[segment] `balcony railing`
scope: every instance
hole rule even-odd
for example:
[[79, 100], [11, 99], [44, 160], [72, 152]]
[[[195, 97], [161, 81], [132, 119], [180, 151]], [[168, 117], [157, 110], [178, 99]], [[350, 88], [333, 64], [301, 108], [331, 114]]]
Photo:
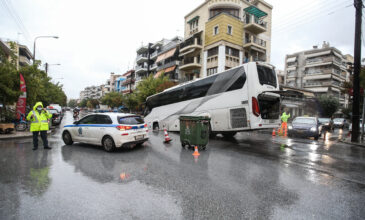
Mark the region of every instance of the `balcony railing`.
[[266, 47], [266, 41], [263, 40], [255, 36], [250, 36], [248, 39], [246, 36], [245, 40], [245, 44], [253, 43], [260, 46], [265, 47]]
[[134, 71], [138, 72], [138, 71], [143, 69], [147, 69], [147, 66], [145, 65], [141, 66], [136, 66], [136, 70]]
[[202, 46], [202, 42], [201, 42], [200, 38], [198, 38], [194, 37], [196, 38], [191, 38], [185, 41], [180, 44], [180, 49], [182, 50], [187, 47], [194, 45], [198, 46]]
[[183, 60], [181, 65], [185, 65], [195, 63], [200, 64], [200, 59], [199, 59], [196, 57], [187, 57], [189, 58], [184, 58], [184, 60]]
[[147, 54], [141, 54], [137, 56], [137, 60], [141, 59], [142, 58], [146, 58], [147, 59], [148, 58]]
[[267, 27], [267, 22], [261, 20], [255, 16], [246, 14], [246, 19], [244, 19], [245, 24], [256, 24], [266, 29]]

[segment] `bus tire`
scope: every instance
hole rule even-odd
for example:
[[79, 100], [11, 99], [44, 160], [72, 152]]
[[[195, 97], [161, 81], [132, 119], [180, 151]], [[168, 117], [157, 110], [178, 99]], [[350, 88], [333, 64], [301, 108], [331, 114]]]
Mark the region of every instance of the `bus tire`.
[[153, 131], [159, 131], [159, 126], [158, 122], [154, 122], [153, 125]]
[[234, 132], [222, 132], [222, 135], [226, 138], [231, 138], [235, 136], [237, 132], [233, 131]]
[[215, 138], [217, 134], [218, 133], [213, 132], [212, 129], [210, 122], [209, 124], [209, 138]]

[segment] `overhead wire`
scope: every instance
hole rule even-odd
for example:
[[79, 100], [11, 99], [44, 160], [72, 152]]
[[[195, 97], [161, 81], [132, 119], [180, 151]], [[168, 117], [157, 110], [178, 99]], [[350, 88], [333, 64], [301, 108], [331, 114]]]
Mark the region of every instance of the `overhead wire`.
[[[314, 20], [315, 19], [325, 16], [328, 16], [333, 14], [340, 9], [346, 8], [352, 5], [342, 5], [346, 3], [342, 1], [341, 5], [336, 4], [336, 6], [332, 6], [328, 9], [329, 8], [323, 9], [325, 10], [321, 9], [314, 12], [316, 13], [315, 15], [311, 14], [309, 14], [306, 16], [301, 17], [298, 19], [285, 24], [281, 24], [277, 26], [274, 27], [272, 32], [275, 33], [280, 33], [290, 28], [295, 25], [296, 26], [307, 23]], [[328, 12], [326, 15], [325, 12]]]
[[8, 13], [10, 15], [17, 26], [19, 30], [20, 31], [22, 32], [25, 38], [28, 42], [29, 43], [31, 43], [31, 36], [29, 32], [25, 26], [22, 20], [18, 14], [17, 13], [12, 4], [7, 0], [0, 0], [3, 6], [3, 7]]

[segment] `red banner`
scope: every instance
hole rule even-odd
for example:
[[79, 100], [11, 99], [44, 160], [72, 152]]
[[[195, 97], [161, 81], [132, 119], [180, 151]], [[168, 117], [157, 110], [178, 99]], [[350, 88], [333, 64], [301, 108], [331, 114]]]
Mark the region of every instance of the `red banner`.
[[22, 114], [25, 116], [26, 110], [26, 84], [24, 78], [22, 74], [20, 74], [20, 90], [22, 93], [19, 97], [16, 108], [17, 118], [17, 119], [21, 119], [20, 118]]

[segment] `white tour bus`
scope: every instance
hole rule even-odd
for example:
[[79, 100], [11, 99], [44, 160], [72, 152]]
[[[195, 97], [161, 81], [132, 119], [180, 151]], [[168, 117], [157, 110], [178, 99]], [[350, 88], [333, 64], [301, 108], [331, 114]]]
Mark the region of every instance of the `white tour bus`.
[[211, 118], [210, 125], [211, 134], [216, 134], [220, 133], [227, 137], [232, 136], [241, 131], [252, 130], [277, 127], [280, 123], [280, 104], [279, 85], [274, 67], [270, 64], [258, 62], [250, 62], [223, 72], [167, 89], [160, 93], [148, 97], [146, 101], [145, 118], [149, 128], [154, 130], [165, 129], [172, 131], [180, 131], [179, 116], [183, 115], [198, 116], [207, 116]]

